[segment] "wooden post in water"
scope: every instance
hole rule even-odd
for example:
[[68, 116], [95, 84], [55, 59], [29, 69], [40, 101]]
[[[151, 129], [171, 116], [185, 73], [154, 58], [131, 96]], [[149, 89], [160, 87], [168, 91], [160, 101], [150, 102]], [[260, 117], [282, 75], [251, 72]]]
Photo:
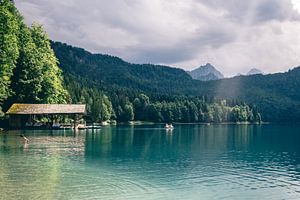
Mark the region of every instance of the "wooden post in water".
[[78, 115], [74, 114], [74, 131], [77, 131], [77, 116]]
[[51, 114], [50, 117], [50, 129], [53, 129], [54, 121], [54, 115]]

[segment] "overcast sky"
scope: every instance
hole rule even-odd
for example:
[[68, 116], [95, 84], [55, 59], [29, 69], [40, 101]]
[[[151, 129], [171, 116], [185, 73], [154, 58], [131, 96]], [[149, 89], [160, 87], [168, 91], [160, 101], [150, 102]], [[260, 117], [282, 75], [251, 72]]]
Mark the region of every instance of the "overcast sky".
[[27, 23], [37, 22], [43, 24], [52, 40], [65, 42], [74, 46], [82, 47], [92, 52], [108, 54], [118, 56], [130, 62], [139, 63], [165, 64], [189, 70], [209, 62], [229, 77], [238, 73], [245, 73], [251, 68], [255, 67], [267, 72], [285, 71], [290, 68], [300, 65], [300, 0], [168, 0], [83, 0], [15, 0], [16, 5], [25, 18]]

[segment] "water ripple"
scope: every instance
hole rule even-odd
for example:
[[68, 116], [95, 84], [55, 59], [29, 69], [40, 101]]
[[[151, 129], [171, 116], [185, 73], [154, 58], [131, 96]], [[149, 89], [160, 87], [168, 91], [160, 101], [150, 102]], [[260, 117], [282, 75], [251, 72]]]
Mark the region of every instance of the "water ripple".
[[[190, 128], [186, 130], [184, 126], [176, 128], [172, 135], [168, 135], [158, 127], [154, 128], [148, 126], [136, 128], [120, 128], [116, 130], [105, 129], [99, 134], [92, 133], [72, 135], [61, 132], [53, 132], [48, 135], [37, 132], [26, 132], [31, 141], [27, 146], [22, 143], [17, 132], [9, 135], [0, 135], [0, 199], [160, 199], [222, 199], [226, 200], [239, 199], [300, 199], [300, 151], [298, 146], [288, 145], [280, 148], [269, 141], [280, 143], [279, 136], [269, 134], [267, 140], [263, 140], [263, 134], [239, 133], [241, 126], [236, 131], [230, 126], [226, 127], [230, 132], [225, 134], [223, 126], [210, 126]], [[291, 138], [291, 145], [298, 136], [293, 134]]]

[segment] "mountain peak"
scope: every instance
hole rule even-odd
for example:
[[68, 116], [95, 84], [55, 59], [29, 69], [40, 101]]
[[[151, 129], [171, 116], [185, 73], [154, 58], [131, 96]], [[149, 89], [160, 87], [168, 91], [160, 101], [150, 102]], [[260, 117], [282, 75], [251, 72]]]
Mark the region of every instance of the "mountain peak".
[[215, 67], [209, 63], [206, 64], [202, 66], [199, 67], [202, 67], [211, 68], [215, 69]]
[[247, 74], [248, 75], [263, 74], [264, 73], [260, 70], [256, 68], [252, 68]]
[[219, 71], [212, 65], [209, 63], [206, 64], [201, 66], [189, 72], [188, 72], [191, 76], [193, 79], [202, 80], [200, 81], [205, 81], [216, 80], [224, 78], [224, 75]]

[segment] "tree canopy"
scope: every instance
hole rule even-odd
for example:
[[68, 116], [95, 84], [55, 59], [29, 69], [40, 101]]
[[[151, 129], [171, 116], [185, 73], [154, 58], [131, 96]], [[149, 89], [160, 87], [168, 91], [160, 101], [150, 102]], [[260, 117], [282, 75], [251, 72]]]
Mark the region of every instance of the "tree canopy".
[[8, 0], [0, 1], [0, 51], [1, 49], [0, 60], [0, 112], [2, 112], [2, 108], [7, 109], [11, 104], [16, 102], [21, 103], [66, 103], [68, 100], [68, 92], [64, 89], [62, 73], [60, 68], [58, 66], [58, 61], [51, 47], [49, 39], [42, 26], [35, 24], [29, 27], [23, 22], [23, 19], [13, 4]]

